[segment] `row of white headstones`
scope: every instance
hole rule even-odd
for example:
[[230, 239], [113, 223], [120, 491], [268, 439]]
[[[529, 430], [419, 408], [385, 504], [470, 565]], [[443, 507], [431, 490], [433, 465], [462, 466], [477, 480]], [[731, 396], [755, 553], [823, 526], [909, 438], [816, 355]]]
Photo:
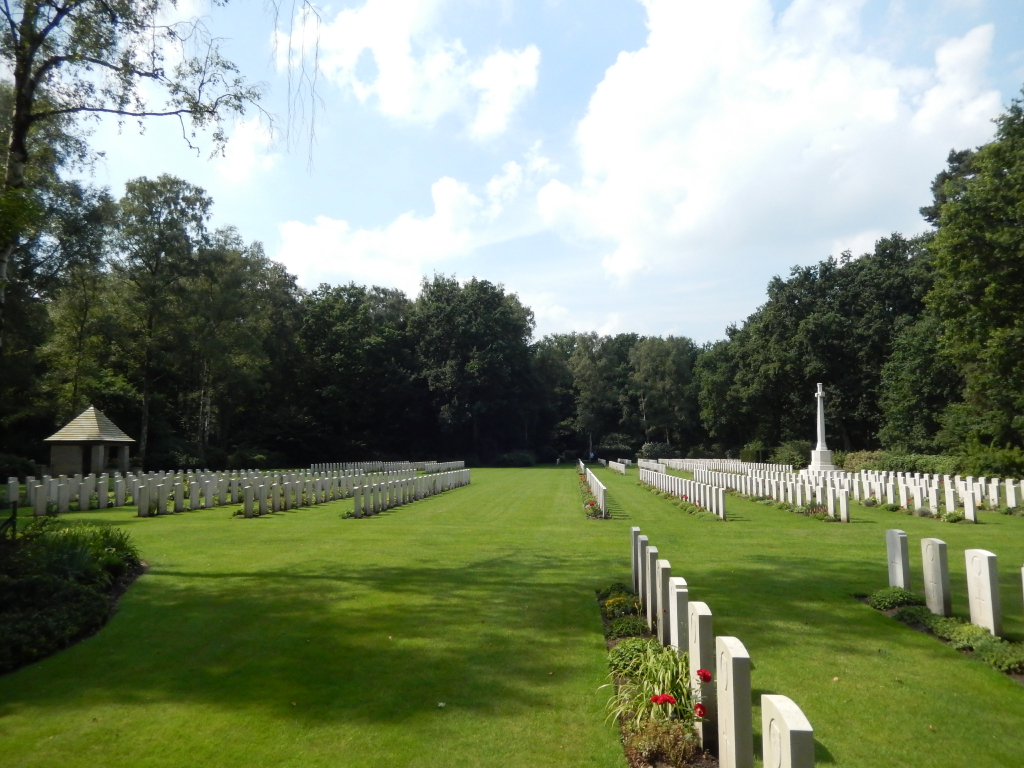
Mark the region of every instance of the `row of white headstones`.
[[[971, 623], [987, 629], [996, 637], [1002, 634], [1002, 616], [996, 553], [981, 549], [966, 549], [965, 556], [969, 609]], [[949, 574], [946, 543], [936, 538], [922, 538], [921, 543], [926, 605], [933, 614], [949, 617], [952, 611]], [[908, 537], [901, 529], [889, 529], [886, 533], [889, 585], [911, 590]], [[1024, 590], [1024, 565], [1021, 569], [1022, 586]]]
[[[800, 497], [809, 499], [831, 493], [839, 504], [844, 489], [855, 500], [874, 499], [877, 503], [896, 504], [906, 509], [928, 510], [935, 514], [940, 513], [940, 498], [947, 513], [962, 507], [966, 519], [976, 521], [977, 507], [986, 502], [990, 508], [1008, 507], [1016, 508], [1024, 502], [1024, 481], [1012, 479], [864, 470], [854, 474], [840, 471], [818, 472], [806, 470], [796, 473], [781, 465], [767, 469], [737, 462], [726, 469], [711, 466], [724, 463], [698, 460], [660, 460], [669, 467], [694, 472], [712, 473], [716, 484], [753, 495], [772, 495], [777, 498], [787, 494], [802, 506]], [[776, 483], [782, 483], [782, 488], [773, 494]]]
[[724, 520], [726, 519], [726, 500], [725, 489], [703, 482], [681, 478], [641, 467], [639, 473], [641, 482], [696, 504], [712, 512]]
[[433, 495], [470, 484], [470, 469], [458, 469], [451, 471], [416, 476], [414, 469], [411, 475], [387, 478], [377, 482], [356, 487], [353, 496], [355, 517], [363, 517], [376, 514], [382, 511], [423, 499]]
[[[717, 754], [721, 768], [751, 768], [754, 764], [753, 733], [753, 713], [749, 654], [738, 637], [714, 636], [712, 612], [706, 603], [689, 601], [689, 588], [685, 578], [672, 575], [670, 561], [659, 558], [659, 551], [637, 527], [631, 527], [631, 554], [633, 587], [640, 600], [646, 621], [661, 644], [688, 653], [690, 683], [695, 697], [705, 707], [705, 715], [697, 722], [697, 733], [704, 749]], [[761, 696], [763, 764], [776, 768], [809, 768], [814, 765], [814, 739], [811, 725], [798, 706], [786, 696], [765, 694]], [[703, 682], [699, 674], [702, 669], [711, 673], [711, 681]]]
[[607, 514], [607, 489], [593, 473], [590, 469], [586, 467], [582, 461], [578, 459], [577, 464], [577, 472], [585, 478], [585, 483], [595, 498], [596, 504], [603, 514]]
[[465, 462], [460, 460], [443, 462], [429, 461], [412, 462], [408, 461], [385, 462], [380, 461], [331, 463], [310, 465], [310, 470], [316, 472], [324, 472], [354, 470], [361, 470], [365, 473], [372, 473], [391, 472], [406, 469], [414, 469], [428, 474], [439, 472], [445, 472], [465, 468]]

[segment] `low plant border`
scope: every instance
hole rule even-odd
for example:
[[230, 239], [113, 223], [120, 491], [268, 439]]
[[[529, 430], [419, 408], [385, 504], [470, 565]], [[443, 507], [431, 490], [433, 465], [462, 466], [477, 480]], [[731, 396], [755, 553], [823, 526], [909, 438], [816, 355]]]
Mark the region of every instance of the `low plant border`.
[[636, 484], [653, 494], [658, 496], [664, 500], [669, 501], [674, 506], [703, 521], [711, 521], [724, 522], [719, 516], [696, 503], [691, 502], [685, 496], [681, 498], [638, 480]]
[[[876, 591], [869, 596], [854, 595], [874, 609], [907, 626], [929, 635], [1000, 672], [1005, 673], [1024, 686], [1024, 643], [1016, 643], [994, 636], [985, 628], [973, 624], [959, 616], [945, 617], [933, 613], [923, 604], [923, 600], [916, 594], [899, 588], [888, 587]], [[890, 599], [902, 597], [896, 591], [907, 593], [903, 599]]]

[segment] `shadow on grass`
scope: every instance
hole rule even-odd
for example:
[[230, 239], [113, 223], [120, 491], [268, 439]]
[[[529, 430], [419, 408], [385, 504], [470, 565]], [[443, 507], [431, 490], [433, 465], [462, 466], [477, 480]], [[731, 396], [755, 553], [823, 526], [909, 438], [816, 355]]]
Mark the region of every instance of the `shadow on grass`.
[[529, 555], [487, 559], [449, 567], [331, 567], [318, 571], [207, 572], [155, 567], [133, 587], [117, 617], [97, 636], [50, 659], [0, 679], [0, 717], [26, 706], [116, 703], [193, 702], [251, 710], [318, 723], [334, 721], [394, 722], [436, 711], [441, 701], [448, 707], [507, 714], [511, 709], [552, 707], [553, 684], [588, 675], [593, 658], [586, 640], [600, 638], [600, 623], [593, 599], [593, 583], [572, 580], [572, 574], [586, 573], [579, 560]]

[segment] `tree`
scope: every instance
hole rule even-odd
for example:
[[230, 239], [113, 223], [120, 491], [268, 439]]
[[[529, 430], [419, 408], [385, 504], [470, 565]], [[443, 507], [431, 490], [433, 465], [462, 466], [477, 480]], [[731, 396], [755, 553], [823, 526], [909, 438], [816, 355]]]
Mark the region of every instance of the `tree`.
[[522, 305], [516, 294], [507, 294], [502, 286], [474, 278], [461, 285], [454, 276], [435, 275], [432, 280], [424, 280], [410, 320], [410, 331], [415, 339], [421, 374], [434, 398], [435, 413], [444, 430], [455, 439], [454, 445], [470, 446], [478, 456], [496, 453], [502, 448], [520, 447], [528, 440], [523, 396], [528, 392], [530, 373], [530, 345], [534, 323], [533, 311]]
[[941, 208], [938, 231], [930, 247], [934, 253], [935, 283], [926, 300], [942, 322], [941, 349], [957, 368], [965, 381], [963, 406], [952, 405], [946, 425], [957, 441], [975, 440], [1024, 447], [1024, 103], [1018, 97], [998, 120], [995, 140], [979, 149], [972, 158], [972, 175], [956, 182], [947, 181], [943, 188], [946, 199]]
[[942, 448], [937, 439], [941, 429], [943, 413], [950, 404], [958, 401], [964, 384], [953, 362], [941, 353], [942, 324], [934, 314], [926, 312], [915, 320], [908, 318], [903, 322], [894, 339], [892, 352], [882, 369], [880, 401], [884, 424], [879, 432], [879, 440], [884, 448], [898, 452], [921, 453], [936, 453]]
[[[3, 341], [9, 263], [27, 225], [37, 211], [31, 181], [31, 165], [41, 158], [32, 154], [33, 134], [54, 123], [63, 124], [71, 117], [107, 114], [140, 119], [151, 116], [173, 116], [181, 120], [186, 142], [199, 129], [212, 127], [214, 147], [222, 147], [226, 139], [223, 126], [227, 116], [241, 114], [260, 99], [260, 88], [246, 83], [233, 64], [222, 57], [217, 44], [198, 21], [164, 24], [159, 21], [174, 8], [174, 0], [16, 0], [0, 3], [0, 56], [13, 75], [13, 97], [9, 115], [9, 135], [0, 200], [0, 213], [9, 226], [0, 227], [0, 347]], [[143, 84], [157, 86], [167, 97], [160, 106], [149, 106]]]
[[113, 266], [129, 291], [121, 299], [134, 320], [135, 366], [141, 400], [139, 456], [145, 466], [154, 378], [167, 362], [161, 350], [175, 326], [176, 294], [186, 278], [194, 275], [197, 267], [196, 250], [205, 245], [207, 223], [212, 202], [202, 189], [174, 177], [162, 174], [157, 180], [136, 179], [126, 183], [126, 193], [119, 203], [116, 241], [118, 254]]
[[690, 338], [670, 336], [666, 338], [654, 337], [641, 339], [630, 351], [629, 357], [632, 368], [631, 384], [640, 404], [646, 441], [656, 441], [664, 438], [665, 444], [688, 447], [698, 441], [699, 425], [697, 402], [693, 385], [693, 367], [698, 354], [698, 346]]

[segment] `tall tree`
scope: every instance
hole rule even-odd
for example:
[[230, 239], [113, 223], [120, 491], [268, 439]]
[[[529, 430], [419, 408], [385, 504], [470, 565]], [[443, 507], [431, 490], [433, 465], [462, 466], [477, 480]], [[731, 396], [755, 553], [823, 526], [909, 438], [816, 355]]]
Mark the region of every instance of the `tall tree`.
[[998, 120], [995, 140], [979, 149], [971, 159], [972, 175], [944, 184], [945, 201], [941, 207], [938, 231], [932, 244], [936, 280], [927, 300], [943, 323], [942, 349], [964, 378], [964, 405], [951, 407], [949, 423], [957, 442], [972, 439], [1024, 447], [1024, 103], [1018, 97]]
[[410, 322], [422, 374], [433, 396], [439, 422], [463, 449], [470, 447], [478, 456], [492, 454], [503, 448], [519, 447], [527, 440], [523, 397], [530, 384], [530, 345], [534, 323], [533, 311], [521, 304], [516, 294], [507, 294], [502, 286], [474, 278], [461, 285], [455, 277], [436, 275], [432, 280], [424, 280]]
[[212, 202], [202, 189], [175, 177], [162, 175], [155, 180], [141, 178], [127, 182], [125, 195], [118, 204], [117, 256], [112, 266], [123, 279], [130, 292], [121, 298], [134, 320], [136, 329], [135, 342], [136, 375], [141, 399], [141, 409], [138, 451], [144, 467], [147, 453], [154, 378], [166, 362], [161, 354], [161, 348], [176, 325], [174, 311], [178, 292], [184, 280], [194, 275], [197, 267], [196, 251], [205, 245], [207, 223]]
[[[32, 154], [32, 134], [50, 123], [66, 121], [71, 116], [113, 114], [123, 118], [142, 119], [151, 116], [173, 116], [181, 120], [186, 142], [198, 129], [212, 127], [215, 147], [225, 142], [224, 120], [259, 102], [260, 88], [246, 83], [232, 63], [221, 57], [216, 40], [208, 35], [199, 20], [166, 25], [160, 21], [176, 8], [173, 0], [14, 0], [0, 4], [0, 57], [13, 76], [13, 98], [9, 113], [9, 130], [2, 188], [0, 192], [0, 217], [7, 225], [0, 228], [0, 343], [2, 347], [10, 259], [37, 207], [31, 183], [31, 164], [40, 158]], [[159, 105], [150, 105], [145, 98], [153, 85], [166, 97]]]

